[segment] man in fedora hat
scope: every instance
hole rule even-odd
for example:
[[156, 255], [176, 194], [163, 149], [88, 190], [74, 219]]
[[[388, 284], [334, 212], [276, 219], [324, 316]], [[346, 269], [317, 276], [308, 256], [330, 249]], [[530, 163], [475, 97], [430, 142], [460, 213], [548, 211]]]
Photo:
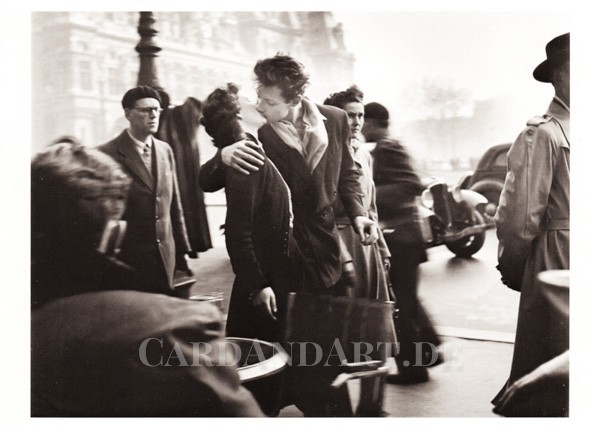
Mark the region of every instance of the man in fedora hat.
[[[555, 94], [546, 114], [529, 119], [526, 126], [508, 152], [508, 171], [495, 220], [499, 242], [498, 267], [503, 281], [508, 287], [521, 292], [520, 304], [511, 373], [506, 385], [493, 402], [497, 404], [502, 393], [522, 377], [568, 349], [568, 321], [554, 315], [543, 296], [539, 284], [535, 279], [540, 271], [569, 268], [570, 146], [569, 134], [570, 106], [570, 33], [553, 38], [546, 46], [547, 58], [533, 71], [533, 77], [538, 81], [550, 83], [554, 86]], [[564, 415], [567, 411], [567, 386], [562, 385], [545, 406], [533, 405], [523, 402], [521, 408], [505, 409], [503, 415], [540, 416]]]

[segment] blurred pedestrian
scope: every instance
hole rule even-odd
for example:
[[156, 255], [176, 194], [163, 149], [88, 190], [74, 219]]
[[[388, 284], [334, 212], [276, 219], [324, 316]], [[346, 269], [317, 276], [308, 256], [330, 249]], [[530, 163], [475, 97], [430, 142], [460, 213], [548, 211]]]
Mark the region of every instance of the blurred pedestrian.
[[552, 269], [569, 269], [570, 155], [570, 32], [552, 39], [546, 46], [546, 59], [533, 71], [533, 77], [538, 81], [553, 84], [555, 94], [546, 113], [529, 119], [526, 126], [508, 151], [508, 170], [497, 213], [495, 218], [499, 242], [498, 257], [502, 280], [508, 287], [521, 292], [516, 337], [511, 372], [507, 383], [494, 401], [515, 381], [568, 349], [568, 335], [558, 334], [566, 328], [550, 311], [535, 278], [539, 272]]
[[[44, 417], [137, 416], [263, 416], [260, 410], [248, 391], [241, 387], [235, 365], [218, 365], [219, 358], [231, 358], [230, 351], [222, 351], [224, 343], [221, 315], [211, 304], [184, 300], [140, 291], [143, 286], [134, 270], [98, 250], [108, 224], [120, 219], [125, 209], [125, 200], [131, 180], [110, 157], [92, 148], [86, 148], [75, 142], [53, 144], [34, 158], [31, 165], [32, 250], [31, 373], [31, 415]], [[204, 353], [194, 352], [194, 345], [205, 344]], [[200, 356], [216, 365], [194, 363]], [[171, 359], [176, 348], [178, 357]]]
[[[69, 295], [92, 291], [111, 289], [142, 289], [140, 278], [132, 268], [118, 261], [101, 249], [103, 239], [108, 238], [112, 232], [121, 233], [121, 228], [113, 228], [115, 222], [121, 219], [124, 211], [130, 179], [110, 157], [96, 150], [86, 148], [73, 138], [70, 142], [54, 143], [33, 158], [31, 169], [31, 184], [32, 274], [31, 281], [32, 307], [38, 307], [53, 299]], [[120, 241], [123, 236], [116, 236], [113, 240]]]
[[[337, 200], [334, 206], [337, 227], [343, 243], [349, 249], [353, 264], [355, 281], [352, 290], [352, 296], [357, 297], [386, 300], [390, 300], [387, 284], [387, 272], [389, 268], [391, 255], [381, 232], [378, 240], [373, 246], [365, 246], [361, 244], [359, 236], [353, 231], [350, 219], [345, 214], [341, 201]], [[361, 132], [364, 121], [363, 93], [355, 85], [346, 90], [332, 94], [324, 101], [324, 105], [331, 105], [346, 111], [351, 132], [351, 153], [356, 165], [360, 172], [360, 179], [363, 207], [367, 212], [370, 219], [378, 223], [375, 188], [372, 171], [372, 156], [361, 141]]]
[[376, 188], [380, 227], [384, 230], [385, 236], [391, 255], [390, 278], [398, 309], [396, 330], [398, 335], [399, 353], [395, 356], [398, 373], [388, 376], [388, 382], [402, 384], [425, 382], [429, 379], [427, 367], [441, 362], [441, 355], [437, 348], [441, 342], [427, 313], [418, 298], [419, 264], [427, 260], [426, 252], [415, 217], [418, 213], [415, 198], [422, 193], [424, 187], [414, 169], [412, 160], [400, 141], [389, 137], [389, 112], [383, 105], [373, 102], [365, 105], [365, 123], [363, 129], [363, 134], [367, 142], [376, 142], [375, 147], [371, 153], [373, 157], [373, 175]]
[[135, 268], [143, 275], [148, 291], [170, 294], [174, 294], [174, 276], [176, 264], [176, 253], [184, 254], [191, 251], [187, 236], [179, 194], [174, 156], [170, 145], [152, 136], [158, 130], [161, 98], [157, 91], [147, 86], [139, 86], [126, 92], [122, 100], [122, 107], [130, 126], [114, 139], [97, 148], [117, 161], [132, 179], [124, 216], [128, 226], [119, 257], [123, 261]]

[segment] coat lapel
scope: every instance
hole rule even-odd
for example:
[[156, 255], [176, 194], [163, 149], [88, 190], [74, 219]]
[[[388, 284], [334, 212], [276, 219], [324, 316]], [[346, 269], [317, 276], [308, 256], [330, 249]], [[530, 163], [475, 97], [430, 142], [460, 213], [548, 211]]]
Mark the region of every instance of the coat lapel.
[[265, 142], [270, 142], [270, 144], [266, 144], [263, 142], [267, 156], [273, 160], [276, 165], [286, 165], [297, 175], [304, 180], [311, 178], [311, 174], [309, 169], [300, 153], [286, 144], [273, 129], [269, 124], [265, 125], [265, 130], [269, 135]]
[[329, 156], [330, 150], [332, 149], [331, 145], [333, 144], [335, 136], [333, 134], [332, 126], [332, 122], [323, 110], [320, 105], [316, 105], [319, 111], [327, 120], [323, 120], [327, 134], [329, 145], [325, 151], [322, 157], [313, 172], [313, 176], [316, 171], [323, 168], [327, 164]]
[[153, 137], [153, 143], [154, 159], [156, 163], [156, 188], [160, 189], [166, 184], [164, 180], [167, 180], [167, 173], [170, 173], [170, 169], [168, 169], [166, 164], [168, 157], [167, 153], [163, 146], [158, 144], [156, 138]]
[[121, 135], [119, 147], [118, 151], [124, 160], [123, 164], [128, 168], [131, 173], [147, 186], [149, 190], [154, 191], [153, 181], [154, 181], [150, 172], [145, 166], [140, 155], [135, 148], [135, 144], [131, 139], [125, 130]]

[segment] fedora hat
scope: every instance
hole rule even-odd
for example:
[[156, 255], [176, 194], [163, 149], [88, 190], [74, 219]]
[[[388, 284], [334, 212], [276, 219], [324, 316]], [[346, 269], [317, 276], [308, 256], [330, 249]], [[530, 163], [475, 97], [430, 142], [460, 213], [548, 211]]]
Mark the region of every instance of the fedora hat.
[[533, 77], [540, 82], [551, 82], [552, 73], [551, 72], [557, 65], [570, 58], [570, 33], [566, 33], [551, 40], [546, 46], [546, 53], [547, 59], [545, 60], [536, 67], [533, 73]]

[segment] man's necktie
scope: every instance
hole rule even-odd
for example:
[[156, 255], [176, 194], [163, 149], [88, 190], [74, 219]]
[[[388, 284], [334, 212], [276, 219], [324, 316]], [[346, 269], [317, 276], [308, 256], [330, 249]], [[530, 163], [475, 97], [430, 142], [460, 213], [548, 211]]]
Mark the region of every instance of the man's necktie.
[[152, 152], [151, 147], [149, 144], [145, 144], [144, 147], [142, 157], [144, 163], [147, 168], [151, 173], [152, 170]]

